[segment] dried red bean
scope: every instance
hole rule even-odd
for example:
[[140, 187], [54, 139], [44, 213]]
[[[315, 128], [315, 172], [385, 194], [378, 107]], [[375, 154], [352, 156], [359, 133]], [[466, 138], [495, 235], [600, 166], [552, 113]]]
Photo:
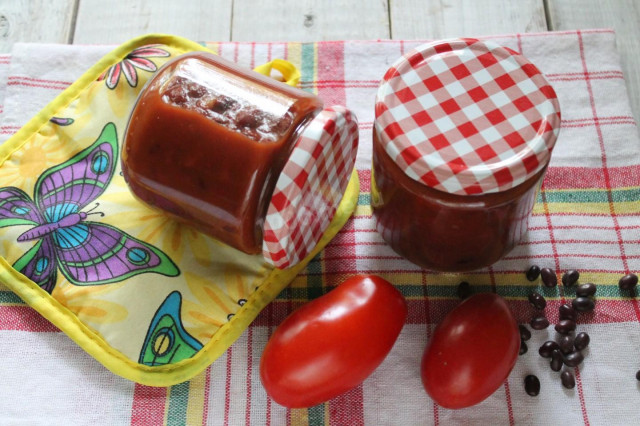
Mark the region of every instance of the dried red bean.
[[557, 277], [555, 273], [555, 272], [548, 268], [544, 268], [542, 269], [541, 270], [541, 275], [543, 284], [547, 287], [553, 287], [557, 286]]
[[629, 290], [634, 288], [638, 283], [638, 276], [632, 273], [626, 275], [620, 279], [618, 284], [621, 289]]
[[561, 320], [556, 324], [555, 329], [558, 333], [565, 335], [570, 333], [576, 329], [576, 323], [572, 320]]
[[579, 365], [584, 359], [584, 357], [582, 353], [578, 351], [576, 351], [565, 355], [563, 355], [563, 360], [565, 365], [569, 367], [575, 367]]
[[239, 111], [237, 115], [236, 121], [239, 128], [243, 128], [254, 129], [258, 127], [261, 123], [263, 116], [262, 112], [256, 109], [252, 108], [247, 108]]
[[596, 292], [596, 288], [595, 284], [591, 283], [580, 284], [576, 289], [576, 295], [579, 297], [587, 297], [594, 296]]
[[284, 134], [289, 128], [293, 122], [294, 116], [292, 112], [291, 111], [287, 111], [286, 113], [281, 119], [277, 121], [274, 128], [273, 127], [274, 131], [278, 134]]
[[524, 340], [521, 340], [520, 348], [519, 351], [519, 355], [522, 355], [528, 352], [528, 346]]
[[568, 389], [573, 389], [575, 386], [575, 379], [573, 374], [569, 371], [564, 371], [561, 375], [561, 381], [563, 386]]
[[182, 105], [182, 104], [186, 103], [187, 99], [186, 93], [185, 93], [184, 89], [178, 86], [172, 86], [165, 92], [165, 96], [169, 99], [169, 101], [178, 105]]
[[585, 332], [581, 332], [575, 335], [574, 344], [576, 350], [582, 350], [588, 346], [590, 342], [590, 336]]
[[471, 296], [471, 287], [469, 283], [465, 281], [463, 281], [458, 285], [457, 290], [457, 294], [459, 298], [464, 300], [470, 296]]
[[534, 281], [537, 279], [540, 274], [540, 268], [536, 265], [532, 265], [526, 273], [526, 278], [530, 281]]
[[531, 396], [536, 396], [539, 394], [540, 390], [540, 382], [538, 378], [534, 375], [530, 375], [526, 376], [524, 381], [525, 389], [526, 393]]
[[546, 299], [539, 293], [534, 291], [530, 295], [529, 293], [528, 299], [530, 303], [535, 309], [542, 310], [546, 307]]
[[559, 349], [554, 349], [551, 355], [551, 359], [550, 366], [553, 371], [560, 371], [562, 367], [564, 361], [563, 360], [563, 356]]
[[531, 319], [530, 324], [531, 328], [535, 330], [541, 330], [546, 329], [549, 325], [549, 321], [543, 316], [538, 316]]
[[193, 83], [188, 85], [187, 90], [188, 88], [188, 96], [192, 98], [200, 98], [206, 94], [208, 90], [204, 87], [197, 84]]
[[564, 304], [559, 307], [559, 319], [561, 320], [566, 319], [573, 320], [573, 321], [577, 320], [577, 314], [576, 310], [570, 305], [568, 304]]
[[594, 310], [595, 306], [595, 302], [591, 298], [585, 297], [578, 297], [572, 300], [572, 304], [573, 308], [577, 311], [582, 312], [589, 312]]
[[549, 358], [551, 357], [554, 350], [559, 350], [559, 346], [557, 342], [553, 341], [545, 341], [539, 349], [539, 355], [545, 358]]
[[208, 109], [218, 114], [223, 114], [227, 111], [232, 107], [234, 102], [229, 98], [225, 96], [217, 96], [219, 97], [208, 99], [207, 102], [207, 109]]
[[531, 337], [531, 333], [529, 329], [524, 325], [523, 324], [519, 324], [519, 328], [521, 339], [521, 340], [526, 341], [528, 341]]
[[578, 280], [580, 275], [578, 271], [576, 270], [570, 270], [566, 272], [565, 272], [562, 277], [562, 281], [563, 285], [569, 287], [569, 286], [573, 286]]
[[563, 354], [567, 354], [573, 351], [574, 349], [574, 340], [573, 336], [569, 335], [564, 335], [559, 339], [558, 343], [560, 348], [560, 350]]
[[636, 378], [639, 382], [640, 380], [640, 370], [638, 370], [636, 374]]

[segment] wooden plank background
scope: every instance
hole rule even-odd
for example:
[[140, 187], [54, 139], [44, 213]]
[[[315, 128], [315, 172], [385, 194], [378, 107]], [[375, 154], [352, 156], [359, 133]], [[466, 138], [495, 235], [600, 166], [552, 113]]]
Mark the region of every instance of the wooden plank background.
[[396, 39], [460, 37], [518, 32], [596, 28], [612, 28], [616, 30], [619, 51], [636, 121], [640, 117], [640, 0], [333, 0], [280, 0], [276, 2], [265, 0], [139, 0], [135, 1], [75, 0], [0, 0], [0, 53], [9, 52], [15, 42], [86, 43], [117, 44], [137, 35], [152, 32], [174, 33], [194, 40], [219, 41], [302, 41], [387, 38]]

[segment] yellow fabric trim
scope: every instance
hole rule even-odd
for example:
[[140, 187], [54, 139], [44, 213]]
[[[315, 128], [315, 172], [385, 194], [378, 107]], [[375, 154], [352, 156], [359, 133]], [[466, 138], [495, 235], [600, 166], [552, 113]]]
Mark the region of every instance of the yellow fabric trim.
[[[332, 221], [316, 247], [303, 261], [291, 268], [283, 270], [273, 269], [264, 281], [230, 321], [222, 326], [205, 346], [191, 358], [169, 365], [151, 367], [134, 362], [112, 347], [100, 336], [93, 331], [68, 309], [26, 277], [15, 270], [4, 258], [0, 256], [0, 283], [18, 295], [28, 304], [64, 332], [83, 349], [114, 373], [133, 381], [150, 386], [169, 386], [189, 380], [201, 372], [224, 352], [244, 331], [264, 307], [274, 299], [308, 263], [311, 259], [319, 253], [344, 225], [357, 206], [359, 183], [357, 173], [354, 169], [342, 200]], [[140, 46], [157, 43], [188, 51], [210, 51], [201, 45], [180, 37], [160, 34], [150, 34], [130, 40], [105, 56], [29, 121], [26, 125], [0, 147], [0, 165], [5, 161], [60, 110], [66, 107], [91, 83], [113, 64], [122, 60], [132, 50]], [[288, 84], [298, 84], [295, 74], [291, 69], [277, 68], [284, 64], [270, 64], [282, 73]]]

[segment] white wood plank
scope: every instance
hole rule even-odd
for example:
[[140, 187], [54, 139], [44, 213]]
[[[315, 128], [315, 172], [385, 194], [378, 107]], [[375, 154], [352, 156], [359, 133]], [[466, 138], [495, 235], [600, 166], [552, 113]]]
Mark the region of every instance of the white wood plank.
[[502, 34], [518, 32], [538, 32], [547, 30], [543, 0], [390, 0], [391, 34], [394, 39], [438, 39], [454, 37], [463, 37]]
[[549, 11], [551, 28], [555, 30], [583, 29], [588, 28], [613, 28], [616, 32], [617, 47], [621, 57], [622, 66], [630, 97], [631, 105], [636, 121], [640, 123], [640, 2], [632, 0], [549, 0]]
[[0, 52], [9, 52], [14, 42], [26, 42], [68, 43], [72, 31], [75, 0], [0, 0]]
[[228, 41], [230, 37], [230, 29], [232, 0], [218, 0], [214, 2], [205, 0], [149, 0], [106, 2], [102, 0], [81, 0], [79, 5], [74, 39], [73, 43], [109, 43], [118, 44], [134, 37], [150, 33], [164, 33], [178, 35], [196, 41]]
[[240, 41], [309, 41], [351, 39], [367, 39], [390, 38], [387, 0], [281, 0], [276, 2], [265, 0], [234, 0], [232, 28], [232, 39]]

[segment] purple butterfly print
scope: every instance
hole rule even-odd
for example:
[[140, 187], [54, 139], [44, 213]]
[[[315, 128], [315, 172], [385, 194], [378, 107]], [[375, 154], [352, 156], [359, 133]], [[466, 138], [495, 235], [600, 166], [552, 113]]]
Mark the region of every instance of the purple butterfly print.
[[56, 124], [60, 126], [67, 126], [73, 124], [74, 120], [73, 118], [57, 117], [53, 117], [49, 119], [50, 122]]
[[37, 225], [43, 222], [43, 217], [25, 192], [18, 188], [12, 187], [0, 188], [0, 226], [21, 225]]
[[78, 285], [92, 285], [112, 283], [144, 272], [154, 272], [174, 277], [179, 274], [178, 268], [168, 256], [155, 247], [137, 239], [110, 225], [86, 220], [93, 213], [81, 211], [105, 191], [114, 173], [118, 154], [118, 146], [115, 125], [108, 123], [96, 142], [67, 161], [44, 172], [35, 184], [34, 201], [21, 189], [13, 187], [0, 188], [0, 227], [18, 225], [32, 225], [17, 238], [18, 242], [36, 241], [35, 245], [14, 263], [13, 267], [49, 293], [55, 288], [58, 268], [71, 283]]
[[150, 72], [155, 72], [158, 68], [155, 63], [147, 58], [154, 57], [169, 57], [170, 53], [153, 45], [148, 45], [134, 49], [121, 61], [112, 66], [99, 77], [98, 80], [106, 80], [106, 86], [110, 89], [115, 89], [120, 79], [120, 75], [124, 74], [126, 80], [131, 87], [137, 87], [138, 79], [136, 68]]
[[53, 245], [49, 239], [46, 238], [41, 240], [20, 259], [31, 257], [32, 261], [26, 263], [18, 270], [17, 261], [14, 267], [44, 290], [51, 294], [56, 284], [57, 276], [56, 254]]

